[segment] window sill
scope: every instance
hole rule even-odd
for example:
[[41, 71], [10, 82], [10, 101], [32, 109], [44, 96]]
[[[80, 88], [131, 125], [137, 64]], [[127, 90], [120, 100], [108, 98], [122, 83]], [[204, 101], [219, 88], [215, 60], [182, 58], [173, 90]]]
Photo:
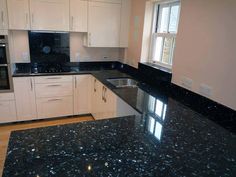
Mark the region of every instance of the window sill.
[[169, 67], [162, 66], [156, 63], [144, 62], [145, 63], [140, 63], [146, 65], [155, 69], [160, 70], [166, 73], [172, 74], [172, 69], [168, 68]]

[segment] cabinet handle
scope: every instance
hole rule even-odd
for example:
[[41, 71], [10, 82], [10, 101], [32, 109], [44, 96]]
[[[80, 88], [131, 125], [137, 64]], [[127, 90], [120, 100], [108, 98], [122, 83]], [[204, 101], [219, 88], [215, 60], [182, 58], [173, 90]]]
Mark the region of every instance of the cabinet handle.
[[105, 89], [104, 91], [104, 85], [102, 88], [102, 99], [104, 102], [104, 93]]
[[75, 17], [71, 16], [71, 30], [73, 30], [74, 26], [74, 18]]
[[32, 12], [31, 17], [32, 24], [34, 24], [34, 14]]
[[94, 92], [96, 92], [96, 79], [94, 79]]
[[3, 25], [4, 23], [4, 13], [5, 12], [1, 11], [1, 19]]
[[91, 46], [91, 33], [88, 33], [89, 36], [88, 37], [89, 46]]
[[105, 104], [107, 102], [106, 95], [107, 89], [108, 88], [104, 87], [104, 100]]
[[28, 13], [25, 14], [26, 22], [26, 29], [28, 26]]
[[33, 90], [33, 85], [32, 78], [30, 78], [31, 90], [32, 92]]
[[49, 99], [51, 100], [47, 100], [47, 102], [51, 102], [60, 101], [63, 99]]
[[61, 77], [53, 77], [49, 78], [45, 78], [49, 80], [55, 80], [53, 79], [57, 80], [55, 79], [61, 79]]
[[49, 85], [46, 87], [60, 87], [62, 85], [56, 84], [54, 85]]
[[77, 80], [75, 76], [75, 88], [77, 88]]

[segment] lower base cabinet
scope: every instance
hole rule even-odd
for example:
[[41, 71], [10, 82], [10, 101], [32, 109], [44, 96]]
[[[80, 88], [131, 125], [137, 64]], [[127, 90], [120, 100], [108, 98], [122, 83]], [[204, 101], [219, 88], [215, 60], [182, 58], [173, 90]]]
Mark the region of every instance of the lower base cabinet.
[[7, 101], [0, 101], [0, 121], [1, 123], [5, 123], [17, 121], [16, 114], [16, 110], [15, 101], [13, 100], [7, 100], [9, 101], [5, 100]]
[[73, 115], [73, 99], [70, 95], [69, 97], [65, 97], [49, 98], [43, 98], [37, 99], [37, 105], [38, 117], [39, 119], [48, 118], [62, 117], [65, 116]]

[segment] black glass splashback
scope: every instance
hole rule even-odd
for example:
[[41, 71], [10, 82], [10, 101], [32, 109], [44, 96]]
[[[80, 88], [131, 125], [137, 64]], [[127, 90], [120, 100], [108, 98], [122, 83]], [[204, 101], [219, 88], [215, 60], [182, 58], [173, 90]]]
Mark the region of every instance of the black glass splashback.
[[31, 62], [34, 63], [60, 63], [69, 62], [70, 60], [69, 38], [69, 33], [51, 33], [33, 32], [29, 32], [29, 38], [30, 50]]

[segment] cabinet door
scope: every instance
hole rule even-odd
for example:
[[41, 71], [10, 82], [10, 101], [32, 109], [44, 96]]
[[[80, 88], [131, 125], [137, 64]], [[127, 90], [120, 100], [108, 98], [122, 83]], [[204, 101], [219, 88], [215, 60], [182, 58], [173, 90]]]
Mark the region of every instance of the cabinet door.
[[94, 118], [96, 119], [100, 119], [100, 117], [102, 117], [103, 110], [102, 93], [102, 86], [103, 86], [97, 79], [93, 78], [92, 81], [93, 86], [92, 87], [92, 105], [91, 103], [92, 107], [91, 112]]
[[103, 100], [103, 108], [102, 112], [103, 110], [102, 118], [112, 118], [116, 116], [116, 98], [117, 98], [116, 96], [111, 90], [104, 86], [103, 97], [104, 97]]
[[83, 114], [87, 114], [91, 113], [91, 90], [92, 92], [91, 85], [91, 76], [89, 75], [77, 75], [79, 76], [74, 76], [74, 82], [75, 80], [74, 87], [74, 114], [76, 115]]
[[4, 123], [17, 121], [16, 116], [16, 114], [15, 101], [13, 100], [9, 101], [0, 101], [0, 123]]
[[26, 30], [30, 29], [29, 12], [29, 4], [28, 0], [7, 0], [8, 13], [9, 23], [9, 29]]
[[88, 30], [88, 23], [87, 25], [88, 17], [88, 1], [82, 0], [70, 0], [70, 31], [75, 32], [87, 32]]
[[1, 17], [0, 22], [0, 29], [4, 30], [8, 29], [8, 20], [7, 9], [6, 0], [0, 0], [0, 16], [1, 14], [0, 19]]
[[69, 1], [67, 0], [30, 0], [31, 18], [31, 29], [34, 30], [46, 30], [65, 31], [69, 31]]
[[16, 102], [17, 116], [18, 120], [32, 120], [37, 118], [36, 108], [35, 93], [34, 82], [33, 78], [27, 77], [22, 77], [17, 78], [13, 78], [14, 87], [15, 97]]
[[30, 63], [30, 57], [29, 46], [28, 33], [27, 31], [19, 30], [13, 30], [15, 31], [10, 31], [8, 36], [9, 42], [10, 53], [11, 63]]
[[45, 118], [50, 118], [68, 116], [73, 115], [73, 100], [72, 96], [68, 96], [70, 97], [61, 97], [47, 98], [43, 98], [37, 99], [37, 104], [38, 118], [42, 119]]
[[117, 4], [98, 2], [89, 2], [89, 9], [88, 30], [88, 46], [91, 47], [119, 47], [120, 37], [120, 22], [121, 4]]

